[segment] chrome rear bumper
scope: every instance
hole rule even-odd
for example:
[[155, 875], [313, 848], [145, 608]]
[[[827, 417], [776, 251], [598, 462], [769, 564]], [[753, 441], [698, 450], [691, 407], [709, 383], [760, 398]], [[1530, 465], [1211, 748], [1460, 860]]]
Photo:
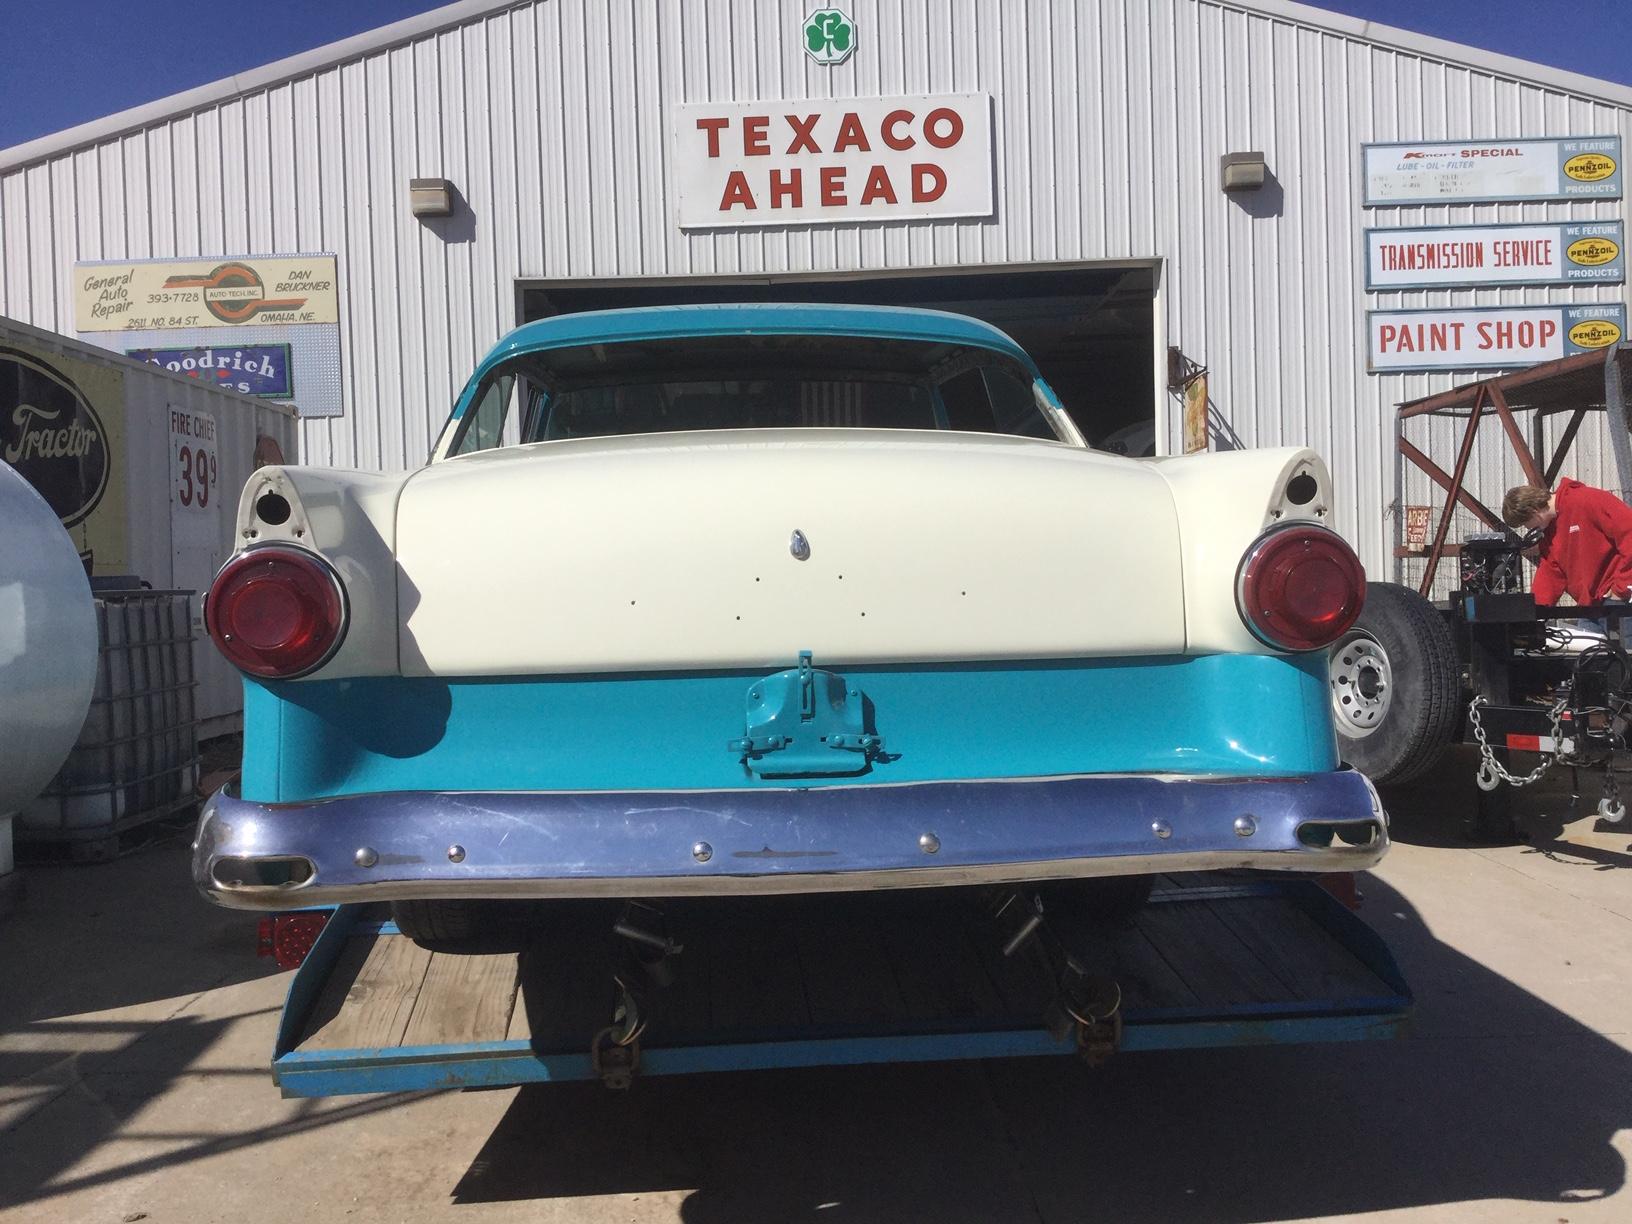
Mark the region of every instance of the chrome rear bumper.
[[1387, 849], [1386, 817], [1372, 785], [1359, 772], [1341, 772], [1270, 779], [1106, 775], [894, 785], [693, 792], [397, 792], [344, 797], [296, 805], [260, 805], [217, 792], [204, 806], [194, 847], [194, 879], [204, 895], [225, 906], [255, 910], [407, 898], [540, 898], [754, 894], [959, 885], [1229, 868], [1344, 872], [1373, 866]]

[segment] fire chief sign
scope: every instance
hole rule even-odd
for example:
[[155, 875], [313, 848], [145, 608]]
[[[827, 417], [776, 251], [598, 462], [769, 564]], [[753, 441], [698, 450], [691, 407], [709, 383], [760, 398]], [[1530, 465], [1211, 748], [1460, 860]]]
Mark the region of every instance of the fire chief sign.
[[1626, 332], [1626, 307], [1620, 303], [1594, 305], [1373, 311], [1367, 315], [1370, 338], [1370, 367], [1374, 371], [1517, 368], [1607, 347], [1620, 341]]
[[985, 94], [951, 94], [848, 100], [802, 100], [677, 106], [671, 126], [673, 181], [681, 229], [745, 226], [771, 227], [844, 221], [987, 216], [993, 212], [993, 152], [990, 96]]

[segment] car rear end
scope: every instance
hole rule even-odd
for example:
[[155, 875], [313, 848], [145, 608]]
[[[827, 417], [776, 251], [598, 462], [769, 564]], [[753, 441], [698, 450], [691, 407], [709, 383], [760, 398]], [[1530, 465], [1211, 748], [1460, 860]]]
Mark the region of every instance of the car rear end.
[[[1369, 783], [1336, 761], [1323, 648], [1351, 624], [1365, 588], [1354, 554], [1324, 524], [1332, 496], [1324, 465], [1305, 449], [1144, 462], [1094, 454], [1072, 436], [1013, 436], [942, 428], [833, 426], [828, 399], [811, 395], [825, 423], [556, 436], [456, 453], [406, 478], [264, 468], [244, 494], [239, 526], [249, 546], [224, 569], [207, 603], [211, 635], [246, 673], [246, 758], [240, 791], [212, 798], [201, 823], [194, 875], [213, 900], [250, 909], [355, 900], [546, 898], [827, 891], [1068, 879], [1231, 867], [1340, 871], [1371, 865], [1386, 848], [1386, 821]], [[682, 396], [609, 398], [594, 368], [561, 363], [553, 403], [580, 387], [583, 415], [680, 410]], [[925, 376], [959, 377], [953, 361]], [[480, 377], [464, 402], [479, 411]]]

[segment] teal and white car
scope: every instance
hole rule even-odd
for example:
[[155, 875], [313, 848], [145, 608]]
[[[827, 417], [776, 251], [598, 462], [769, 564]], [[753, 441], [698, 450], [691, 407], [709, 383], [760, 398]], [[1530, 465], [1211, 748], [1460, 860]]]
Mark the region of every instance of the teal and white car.
[[1351, 626], [1365, 593], [1361, 564], [1326, 523], [1334, 492], [1320, 457], [1302, 448], [1140, 461], [1091, 451], [1025, 353], [999, 330], [960, 315], [873, 307], [755, 305], [666, 308], [571, 315], [525, 326], [502, 340], [466, 385], [427, 467], [393, 475], [278, 466], [257, 470], [240, 501], [240, 550], [208, 592], [206, 622], [219, 648], [245, 673], [245, 756], [241, 786], [207, 802], [194, 857], [198, 886], [222, 905], [264, 909], [370, 899], [398, 902], [399, 922], [429, 938], [477, 929], [491, 900], [737, 894], [1075, 880], [1245, 866], [1319, 872], [1369, 867], [1387, 848], [1386, 819], [1370, 783], [1337, 761], [1325, 649]]

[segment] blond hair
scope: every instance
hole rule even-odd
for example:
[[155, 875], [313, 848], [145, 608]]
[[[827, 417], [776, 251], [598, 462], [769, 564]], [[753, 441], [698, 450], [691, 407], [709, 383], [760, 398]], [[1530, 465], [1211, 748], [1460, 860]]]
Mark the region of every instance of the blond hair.
[[1514, 487], [1507, 491], [1502, 504], [1502, 519], [1509, 527], [1522, 530], [1533, 516], [1547, 508], [1552, 494], [1545, 488], [1527, 484]]

